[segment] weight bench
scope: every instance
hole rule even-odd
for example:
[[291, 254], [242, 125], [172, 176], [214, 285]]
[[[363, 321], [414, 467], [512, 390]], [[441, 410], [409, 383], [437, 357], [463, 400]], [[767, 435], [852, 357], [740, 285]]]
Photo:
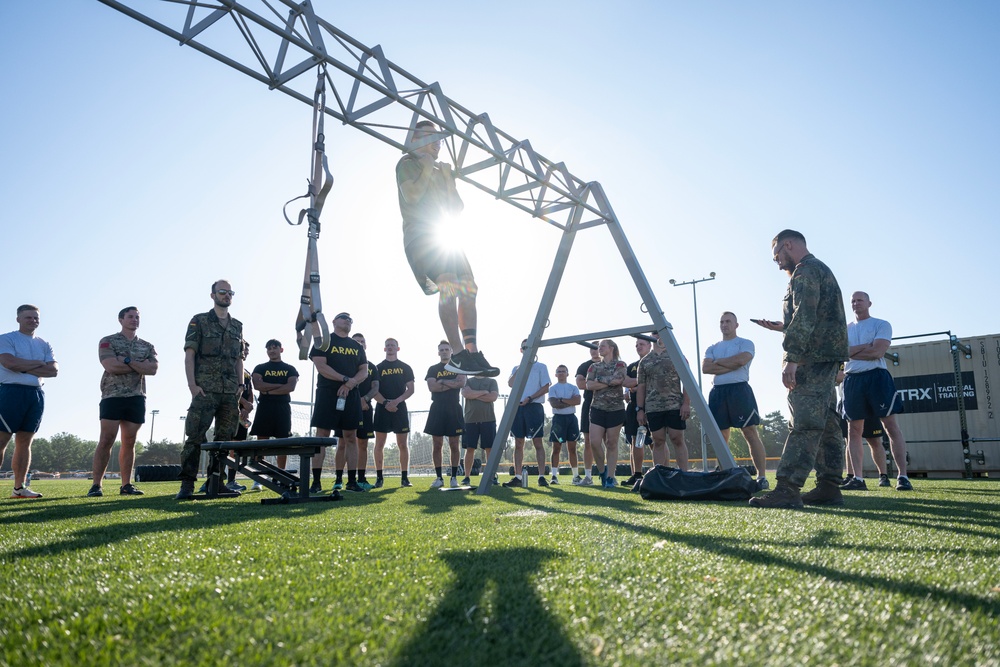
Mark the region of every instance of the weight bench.
[[[342, 500], [341, 494], [336, 490], [330, 495], [309, 495], [310, 458], [319, 453], [321, 447], [332, 447], [337, 445], [337, 438], [299, 437], [275, 439], [223, 442], [206, 442], [201, 445], [201, 450], [209, 453], [207, 493], [193, 496], [194, 499], [210, 499], [242, 495], [226, 488], [223, 479], [223, 472], [228, 468], [232, 468], [280, 495], [280, 498], [266, 498], [261, 500], [261, 504], [279, 504]], [[299, 456], [300, 462], [297, 472], [284, 470], [266, 461], [263, 457], [276, 455]], [[235, 459], [229, 455], [231, 451], [235, 453]]]

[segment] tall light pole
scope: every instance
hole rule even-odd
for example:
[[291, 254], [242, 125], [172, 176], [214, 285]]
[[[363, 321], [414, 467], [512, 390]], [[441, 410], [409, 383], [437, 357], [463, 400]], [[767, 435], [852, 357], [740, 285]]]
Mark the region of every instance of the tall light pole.
[[[669, 282], [672, 286], [677, 287], [688, 285], [692, 285], [694, 308], [694, 317], [696, 340], [696, 362], [699, 391], [701, 391], [702, 385], [701, 356], [700, 358], [700, 342], [698, 320], [697, 295], [697, 291], [696, 287], [698, 283], [710, 281], [716, 279], [716, 272], [711, 272], [707, 278], [695, 279], [683, 282], [678, 282], [671, 278]], [[701, 435], [701, 443], [703, 470], [707, 472], [707, 445], [703, 427], [704, 415], [698, 415], [702, 422]]]
[[153, 442], [153, 438], [155, 423], [155, 418], [158, 413], [159, 415], [159, 410], [154, 410], [151, 411], [152, 418], [151, 419], [150, 434], [149, 445], [152, 446]]

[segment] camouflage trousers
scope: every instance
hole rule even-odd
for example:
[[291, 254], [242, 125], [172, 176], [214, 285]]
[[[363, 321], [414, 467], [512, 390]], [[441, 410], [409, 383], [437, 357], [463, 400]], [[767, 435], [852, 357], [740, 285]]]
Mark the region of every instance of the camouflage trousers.
[[836, 362], [824, 363], [811, 363], [799, 365], [796, 375], [796, 386], [788, 393], [788, 403], [791, 417], [789, 434], [787, 438], [776, 474], [776, 478], [798, 488], [803, 486], [810, 472], [815, 466], [818, 480], [840, 481], [844, 465], [844, 441], [837, 413], [834, 388], [836, 377], [840, 364]]
[[206, 440], [207, 432], [214, 420], [215, 424], [214, 442], [232, 440], [239, 424], [239, 413], [238, 398], [235, 393], [206, 392], [205, 394], [194, 397], [188, 411], [185, 424], [185, 442], [181, 455], [181, 479], [193, 481], [197, 479], [201, 451], [200, 447]]

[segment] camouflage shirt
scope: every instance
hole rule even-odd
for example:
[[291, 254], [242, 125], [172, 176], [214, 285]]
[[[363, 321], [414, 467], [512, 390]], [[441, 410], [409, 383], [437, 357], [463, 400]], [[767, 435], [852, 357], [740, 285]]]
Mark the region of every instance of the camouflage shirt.
[[841, 291], [835, 277], [830, 269], [811, 254], [807, 254], [796, 266], [791, 276], [783, 304], [784, 337], [783, 341], [784, 361], [795, 363], [818, 362], [840, 362], [848, 359], [847, 325]]
[[242, 323], [230, 315], [227, 326], [223, 327], [213, 310], [193, 316], [189, 324], [185, 340], [184, 349], [195, 350], [195, 383], [206, 392], [234, 394], [243, 382], [242, 376], [237, 376], [237, 370], [242, 354]]
[[[627, 365], [621, 360], [602, 361], [592, 363], [587, 372], [586, 380], [600, 382], [606, 384], [613, 380], [623, 381], [627, 375]], [[590, 408], [606, 411], [617, 411], [623, 409], [623, 388], [619, 385], [595, 391]]]
[[681, 380], [674, 364], [670, 357], [665, 351], [659, 353], [654, 349], [639, 362], [637, 378], [640, 385], [645, 385], [645, 402], [643, 406], [646, 414], [653, 412], [662, 412], [668, 410], [679, 410], [683, 401]]
[[[155, 349], [152, 344], [137, 337], [130, 340], [120, 332], [103, 338], [99, 341], [99, 360], [118, 357], [127, 357], [134, 361], [155, 361], [157, 357]], [[111, 374], [105, 370], [102, 376], [100, 384], [102, 398], [142, 396], [146, 396], [145, 376], [135, 371], [124, 374]]]

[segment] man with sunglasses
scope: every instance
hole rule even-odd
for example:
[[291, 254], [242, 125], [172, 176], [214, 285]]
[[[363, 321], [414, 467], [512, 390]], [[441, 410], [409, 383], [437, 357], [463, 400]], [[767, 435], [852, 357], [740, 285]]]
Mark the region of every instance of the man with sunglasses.
[[469, 260], [461, 249], [448, 247], [443, 224], [448, 216], [459, 213], [465, 207], [456, 189], [456, 175], [450, 163], [437, 161], [440, 150], [441, 134], [431, 121], [421, 121], [416, 124], [412, 137], [414, 148], [400, 159], [396, 166], [399, 204], [403, 221], [404, 250], [416, 280], [426, 295], [439, 294], [439, 316], [448, 341], [455, 353], [448, 363], [448, 370], [458, 374], [497, 377], [499, 369], [490, 365], [477, 347], [477, 317], [476, 302], [477, 288]]
[[214, 441], [227, 441], [233, 438], [240, 422], [239, 398], [244, 389], [243, 348], [242, 323], [229, 314], [229, 308], [235, 293], [227, 280], [217, 280], [212, 286], [210, 295], [214, 305], [208, 312], [195, 315], [190, 321], [185, 340], [185, 372], [192, 399], [185, 421], [185, 442], [181, 455], [181, 487], [175, 499], [186, 500], [192, 498], [199, 467], [201, 446], [206, 440], [208, 428], [215, 422]]

